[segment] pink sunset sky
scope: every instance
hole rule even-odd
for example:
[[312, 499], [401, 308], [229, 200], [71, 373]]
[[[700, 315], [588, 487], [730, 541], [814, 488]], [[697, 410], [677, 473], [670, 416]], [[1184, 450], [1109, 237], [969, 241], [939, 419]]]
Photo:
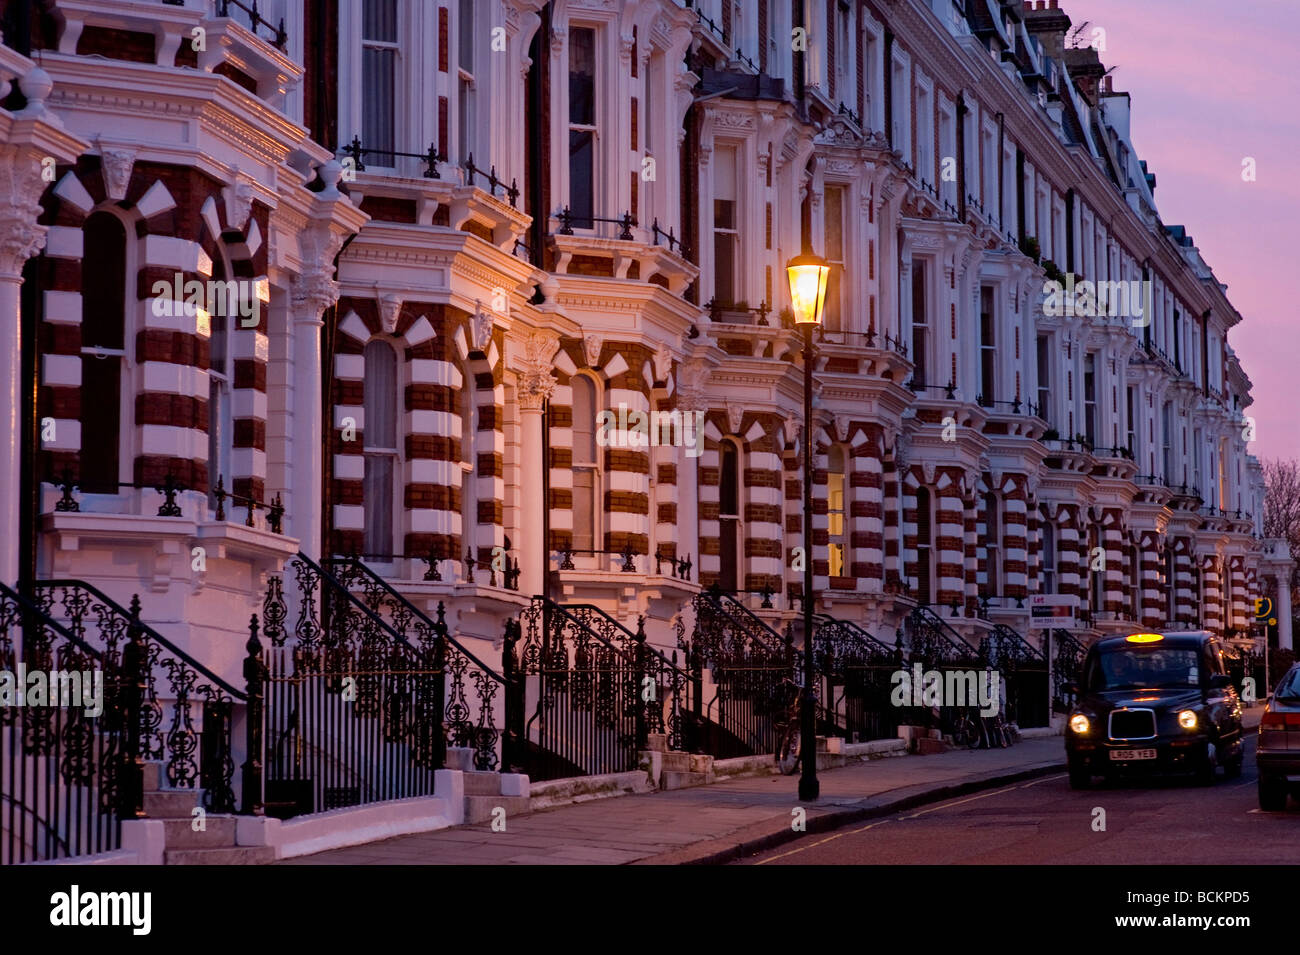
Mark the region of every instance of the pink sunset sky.
[[[1297, 5], [1291, 0], [1059, 0], [1075, 27], [1087, 21], [1086, 39], [1095, 27], [1105, 30], [1102, 62], [1113, 70], [1114, 89], [1132, 94], [1132, 142], [1157, 178], [1155, 202], [1165, 224], [1183, 224], [1244, 320], [1229, 333], [1229, 342], [1252, 381], [1254, 402], [1246, 411], [1255, 418], [1257, 435], [1249, 451], [1261, 458], [1300, 458], [1300, 426], [1296, 407], [1300, 389], [1300, 327], [1295, 310], [1300, 297], [1300, 269], [1296, 231], [1300, 224], [1300, 75], [1295, 68], [1300, 46], [1293, 35]], [[1243, 158], [1256, 159], [1256, 182], [1242, 181]]]

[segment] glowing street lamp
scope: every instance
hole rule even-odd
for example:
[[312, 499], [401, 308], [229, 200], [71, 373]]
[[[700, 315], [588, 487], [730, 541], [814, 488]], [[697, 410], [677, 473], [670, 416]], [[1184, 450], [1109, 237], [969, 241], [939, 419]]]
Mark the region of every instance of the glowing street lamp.
[[795, 323], [803, 330], [804, 397], [804, 424], [802, 440], [804, 455], [804, 476], [803, 548], [805, 557], [803, 593], [804, 672], [801, 720], [801, 756], [802, 770], [799, 786], [799, 800], [809, 802], [818, 799], [820, 788], [816, 773], [816, 730], [814, 697], [812, 514], [812, 407], [813, 330], [821, 324], [830, 268], [825, 260], [813, 254], [804, 253], [790, 260], [787, 269]]
[[830, 265], [823, 258], [810, 254], [802, 254], [790, 260], [787, 267], [794, 318], [797, 325], [817, 326], [821, 324], [830, 269]]

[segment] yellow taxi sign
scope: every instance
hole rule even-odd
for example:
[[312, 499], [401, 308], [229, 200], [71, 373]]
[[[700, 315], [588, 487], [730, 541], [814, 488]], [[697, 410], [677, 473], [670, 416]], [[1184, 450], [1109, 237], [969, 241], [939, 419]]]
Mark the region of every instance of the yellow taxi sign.
[[1132, 643], [1153, 643], [1161, 641], [1165, 638], [1162, 634], [1150, 633], [1140, 633], [1127, 636], [1126, 641]]

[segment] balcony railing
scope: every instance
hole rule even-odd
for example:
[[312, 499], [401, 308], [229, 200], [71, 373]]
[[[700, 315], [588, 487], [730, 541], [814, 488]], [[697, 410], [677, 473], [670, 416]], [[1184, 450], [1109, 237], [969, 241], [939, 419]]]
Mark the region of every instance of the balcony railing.
[[607, 223], [622, 226], [617, 238], [626, 241], [632, 241], [635, 237], [631, 230], [638, 224], [637, 219], [630, 211], [617, 218], [578, 215], [572, 212], [567, 204], [563, 209], [554, 214], [554, 218], [559, 222], [560, 226], [557, 234], [569, 236], [574, 235], [574, 228], [593, 229], [595, 223]]
[[437, 164], [447, 160], [446, 156], [438, 152], [435, 145], [431, 143], [426, 153], [420, 154], [364, 146], [355, 134], [351, 142], [338, 151], [352, 158], [356, 171], [365, 171], [366, 167], [363, 161], [363, 156], [400, 157], [423, 160], [426, 164], [424, 178], [440, 179]]
[[[762, 326], [769, 326], [768, 316], [772, 310], [765, 300], [758, 306], [751, 307], [746, 300], [733, 303], [719, 302], [715, 299], [711, 299], [704, 307], [710, 313], [710, 322], [728, 322], [734, 324], [754, 324]], [[756, 320], [750, 322], [749, 313], [756, 315]], [[743, 314], [744, 319], [737, 321], [737, 317]]]
[[[229, 18], [231, 5], [242, 11], [248, 16], [251, 31], [255, 34], [261, 29], [271, 34], [271, 43], [282, 52], [286, 49], [287, 37], [283, 17], [276, 27], [260, 15], [258, 0], [250, 0], [250, 3], [245, 3], [240, 0], [215, 0], [216, 17]], [[183, 6], [183, 0], [163, 0], [175, 6]]]
[[660, 228], [656, 217], [652, 224], [651, 231], [654, 245], [659, 246], [661, 238], [666, 239], [669, 250], [686, 257], [688, 251], [683, 239], [676, 237], [672, 227], [666, 233]]
[[488, 173], [475, 166], [472, 152], [462, 165], [466, 178], [466, 183], [472, 185], [480, 178], [486, 183], [490, 195], [497, 198], [497, 188], [501, 189], [508, 200], [512, 208], [516, 207], [520, 191], [517, 185], [517, 180], [513, 179], [508, 187], [504, 184], [504, 180], [498, 179], [494, 164]]

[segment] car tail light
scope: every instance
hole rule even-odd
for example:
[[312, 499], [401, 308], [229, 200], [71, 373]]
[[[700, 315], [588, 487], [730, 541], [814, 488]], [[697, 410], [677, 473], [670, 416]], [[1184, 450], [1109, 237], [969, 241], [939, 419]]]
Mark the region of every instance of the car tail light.
[[1274, 731], [1300, 731], [1300, 713], [1265, 713], [1260, 724], [1261, 730]]

